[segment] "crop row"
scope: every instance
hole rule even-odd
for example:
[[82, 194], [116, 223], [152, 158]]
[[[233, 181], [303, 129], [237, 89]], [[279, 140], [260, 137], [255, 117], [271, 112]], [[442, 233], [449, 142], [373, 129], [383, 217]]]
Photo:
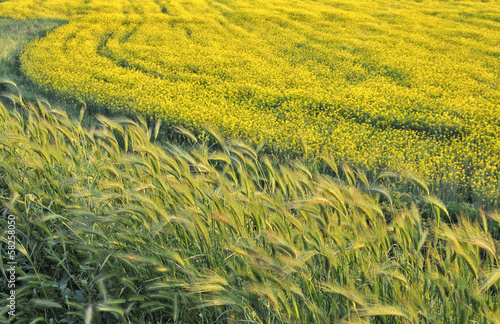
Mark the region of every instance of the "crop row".
[[[44, 17], [75, 18], [45, 37], [29, 45], [21, 55], [22, 71], [42, 88], [64, 97], [82, 99], [91, 104], [162, 119], [170, 125], [181, 124], [195, 131], [208, 123], [221, 130], [224, 135], [242, 138], [256, 144], [266, 141], [266, 150], [278, 155], [301, 155], [306, 150], [313, 157], [327, 155], [373, 171], [406, 168], [417, 172], [438, 188], [461, 188], [453, 193], [473, 192], [472, 196], [496, 204], [499, 195], [500, 121], [498, 113], [499, 93], [499, 77], [498, 44], [500, 24], [493, 15], [499, 4], [463, 1], [415, 3], [409, 0], [387, 5], [384, 1], [329, 2], [237, 1], [224, 3], [205, 1], [175, 2], [143, 2], [132, 10], [129, 2], [90, 2], [84, 5], [69, 1], [64, 12], [47, 3], [44, 7], [54, 11]], [[0, 14], [9, 14], [8, 5], [22, 2], [8, 1], [0, 6]], [[37, 15], [27, 9], [26, 17]], [[15, 18], [24, 12], [18, 8]]]

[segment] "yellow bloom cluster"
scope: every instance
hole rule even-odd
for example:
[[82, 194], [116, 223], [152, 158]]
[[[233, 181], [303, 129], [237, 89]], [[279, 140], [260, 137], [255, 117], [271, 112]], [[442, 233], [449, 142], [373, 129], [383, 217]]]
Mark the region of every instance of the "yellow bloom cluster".
[[0, 4], [0, 14], [20, 18], [39, 17], [69, 19], [68, 23], [27, 47], [21, 57], [23, 72], [42, 88], [66, 97], [83, 99], [90, 103], [161, 118], [168, 123], [184, 125], [194, 130], [207, 123], [214, 125], [226, 135], [238, 137], [257, 143], [266, 141], [268, 149], [279, 154], [302, 154], [305, 142], [312, 157], [325, 154], [371, 170], [408, 168], [416, 172], [438, 188], [467, 188], [477, 196], [494, 203], [500, 195], [500, 90], [500, 43], [500, 2], [462, 1], [424, 1], [342, 0], [334, 1], [242, 0], [228, 1], [189, 0], [185, 1], [61, 0], [44, 1], [12, 0]]

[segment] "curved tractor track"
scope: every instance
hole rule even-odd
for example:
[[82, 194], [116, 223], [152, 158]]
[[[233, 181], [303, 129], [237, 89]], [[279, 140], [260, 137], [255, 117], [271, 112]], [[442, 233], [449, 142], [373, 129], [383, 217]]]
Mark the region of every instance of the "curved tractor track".
[[436, 186], [470, 188], [475, 196], [496, 204], [500, 193], [500, 154], [499, 83], [500, 23], [496, 17], [500, 9], [498, 2], [483, 3], [474, 1], [426, 2], [400, 1], [396, 3], [374, 0], [346, 1], [196, 1], [13, 1], [0, 3], [0, 15], [16, 18], [49, 18], [68, 19], [68, 23], [27, 46], [21, 56], [22, 70], [37, 86], [64, 97], [82, 99], [91, 104], [162, 119], [169, 124], [181, 124], [197, 131], [206, 124], [215, 125], [225, 136], [239, 137], [254, 143], [266, 142], [267, 149], [276, 154], [301, 155], [305, 150], [315, 158], [325, 154], [370, 170], [407, 168], [415, 171]]

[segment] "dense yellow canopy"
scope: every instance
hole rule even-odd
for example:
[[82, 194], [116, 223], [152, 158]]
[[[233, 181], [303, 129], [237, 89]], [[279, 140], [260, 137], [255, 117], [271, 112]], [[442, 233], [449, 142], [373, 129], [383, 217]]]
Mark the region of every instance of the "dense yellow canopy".
[[22, 70], [37, 85], [56, 94], [131, 113], [138, 112], [151, 117], [160, 117], [169, 124], [182, 124], [196, 130], [208, 122], [226, 134], [257, 143], [266, 141], [268, 150], [278, 154], [303, 154], [305, 144], [312, 157], [326, 154], [370, 170], [409, 168], [435, 185], [468, 187], [479, 196], [494, 202], [499, 197], [500, 151], [499, 84], [500, 58], [500, 6], [498, 2], [463, 1], [386, 1], [382, 0], [296, 1], [285, 0], [247, 1], [28, 1], [14, 0], [0, 3], [0, 15], [16, 18], [50, 18], [67, 19], [68, 23], [29, 45], [21, 54]]

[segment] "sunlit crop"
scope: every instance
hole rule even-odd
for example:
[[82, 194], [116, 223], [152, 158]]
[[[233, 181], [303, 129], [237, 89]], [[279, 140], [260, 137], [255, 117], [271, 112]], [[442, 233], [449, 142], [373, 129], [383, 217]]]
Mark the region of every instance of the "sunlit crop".
[[[14, 215], [17, 226], [17, 311], [15, 321], [7, 321], [7, 312], [0, 312], [0, 321], [18, 323], [193, 323], [482, 323], [500, 323], [499, 212], [463, 214], [457, 220], [420, 180], [412, 180], [420, 186], [419, 205], [410, 201], [391, 204], [391, 196], [384, 187], [382, 180], [369, 184], [363, 173], [344, 164], [337, 168], [332, 160], [328, 161], [342, 178], [314, 172], [301, 160], [278, 165], [242, 142], [226, 139], [209, 129], [220, 141], [211, 149], [183, 128], [178, 131], [191, 138], [192, 145], [182, 147], [155, 141], [159, 124], [149, 127], [144, 120], [110, 119], [99, 115], [97, 128], [89, 129], [45, 103], [27, 104], [18, 96], [10, 94], [18, 109], [8, 109], [0, 103], [0, 215]], [[8, 308], [6, 271], [2, 271], [0, 283], [0, 310]], [[0, 217], [1, 238], [7, 237], [7, 217]]]
[[227, 136], [238, 137], [255, 144], [265, 142], [266, 151], [281, 155], [302, 155], [305, 151], [314, 158], [325, 154], [375, 172], [384, 169], [410, 169], [422, 176], [436, 188], [466, 199], [480, 199], [497, 205], [500, 194], [500, 119], [499, 115], [500, 27], [498, 2], [463, 1], [406, 1], [389, 2], [380, 0], [300, 1], [123, 1], [13, 1], [0, 3], [0, 14], [18, 18], [38, 17], [68, 19], [68, 23], [28, 46], [21, 55], [22, 70], [35, 84], [48, 91], [67, 98], [82, 99], [91, 104], [162, 119], [169, 125], [181, 124], [196, 132], [205, 124], [211, 124]]

